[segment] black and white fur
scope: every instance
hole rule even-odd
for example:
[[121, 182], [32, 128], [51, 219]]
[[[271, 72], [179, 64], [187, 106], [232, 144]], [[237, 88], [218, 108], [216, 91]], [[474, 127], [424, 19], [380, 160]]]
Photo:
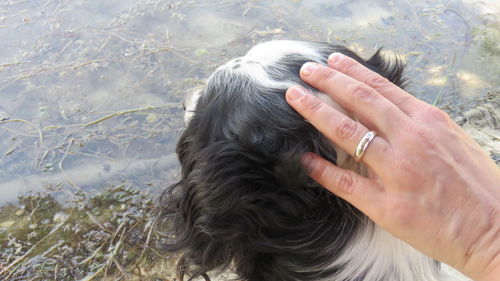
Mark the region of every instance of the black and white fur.
[[425, 281], [468, 280], [450, 268], [424, 255], [380, 228], [348, 203], [332, 194], [307, 177], [299, 162], [299, 157], [303, 152], [312, 151], [342, 167], [365, 173], [365, 168], [353, 161], [348, 154], [334, 146], [285, 102], [285, 92], [291, 85], [300, 84], [310, 89], [317, 95], [339, 108], [328, 96], [304, 84], [299, 77], [299, 69], [305, 62], [312, 61], [324, 64], [331, 53], [340, 52], [355, 59], [401, 87], [403, 80], [403, 67], [399, 60], [389, 64], [378, 51], [366, 61], [345, 47], [329, 44], [292, 41], [271, 41], [254, 46], [245, 56], [232, 60], [215, 71], [202, 91], [191, 96], [188, 100], [186, 117], [187, 125], [177, 145], [177, 151], [182, 168], [182, 176], [179, 182], [168, 189], [162, 196], [162, 217], [172, 219], [176, 238], [169, 248], [183, 253], [178, 265], [179, 279], [203, 276], [208, 280], [208, 272], [230, 268], [243, 280], [254, 281], [307, 280], [364, 281]]

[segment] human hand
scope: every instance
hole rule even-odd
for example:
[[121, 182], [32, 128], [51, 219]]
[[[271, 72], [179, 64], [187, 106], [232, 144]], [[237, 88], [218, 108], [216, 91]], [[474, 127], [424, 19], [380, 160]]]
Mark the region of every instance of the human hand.
[[354, 205], [379, 225], [425, 254], [450, 265], [476, 280], [500, 280], [500, 170], [474, 140], [470, 137], [442, 111], [417, 99], [379, 75], [369, 70], [351, 58], [335, 53], [328, 59], [329, 67], [311, 63], [305, 64], [301, 70], [301, 78], [310, 85], [327, 94], [354, 116], [356, 121], [330, 106], [298, 85], [287, 90], [287, 102], [334, 143], [352, 155], [363, 136], [370, 130], [376, 131], [377, 135], [367, 148], [361, 160], [369, 168], [369, 177], [363, 177], [351, 171], [340, 168], [312, 153], [306, 153], [302, 159], [312, 178], [329, 190]]

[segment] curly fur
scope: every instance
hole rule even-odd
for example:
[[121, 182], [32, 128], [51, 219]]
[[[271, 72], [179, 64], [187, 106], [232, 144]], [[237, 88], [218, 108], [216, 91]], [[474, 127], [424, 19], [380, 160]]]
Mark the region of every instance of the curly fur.
[[332, 194], [310, 179], [300, 164], [299, 157], [303, 152], [312, 151], [341, 166], [348, 166], [360, 172], [364, 167], [346, 164], [350, 160], [346, 153], [333, 147], [331, 143], [287, 104], [284, 96], [288, 87], [297, 84], [307, 87], [317, 94], [322, 94], [300, 81], [299, 70], [304, 62], [313, 61], [324, 64], [329, 54], [339, 52], [351, 57], [400, 86], [403, 82], [403, 64], [397, 59], [391, 63], [383, 58], [379, 50], [369, 60], [364, 60], [348, 49], [337, 45], [291, 41], [271, 41], [254, 47], [243, 57], [232, 60], [215, 71], [202, 91], [194, 100], [196, 104], [177, 145], [177, 152], [182, 168], [181, 180], [167, 189], [161, 197], [161, 218], [168, 221], [176, 236], [175, 242], [168, 245], [168, 251], [181, 251], [182, 257], [178, 264], [178, 273], [180, 280], [203, 276], [207, 281], [209, 271], [231, 268], [245, 281], [301, 280], [375, 281], [390, 280], [440, 280], [439, 264], [378, 228], [365, 216], [348, 203]]

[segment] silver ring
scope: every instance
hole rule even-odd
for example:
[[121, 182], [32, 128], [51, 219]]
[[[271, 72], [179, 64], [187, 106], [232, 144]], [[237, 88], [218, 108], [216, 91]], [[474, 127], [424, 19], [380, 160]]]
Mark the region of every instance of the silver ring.
[[368, 146], [374, 138], [376, 135], [377, 134], [373, 131], [368, 131], [363, 137], [357, 146], [357, 147], [354, 154], [354, 160], [357, 162], [359, 162]]

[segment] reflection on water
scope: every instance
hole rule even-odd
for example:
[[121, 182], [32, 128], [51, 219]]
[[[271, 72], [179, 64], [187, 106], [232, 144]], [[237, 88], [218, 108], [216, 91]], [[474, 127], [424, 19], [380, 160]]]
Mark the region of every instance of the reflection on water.
[[[411, 91], [428, 102], [435, 102], [454, 114], [471, 106], [470, 99], [478, 101], [488, 93], [498, 94], [500, 70], [499, 23], [496, 13], [499, 5], [490, 1], [360, 1], [292, 0], [270, 1], [170, 1], [151, 0], [69, 1], [60, 0], [31, 1], [13, 0], [0, 3], [0, 121], [0, 178], [1, 202], [14, 200], [19, 192], [42, 189], [46, 186], [59, 184], [71, 190], [99, 188], [106, 181], [132, 181], [136, 186], [158, 190], [175, 177], [176, 163], [168, 157], [174, 152], [174, 144], [182, 124], [181, 102], [188, 89], [199, 85], [217, 65], [243, 53], [257, 42], [273, 39], [295, 39], [332, 42], [346, 45], [366, 56], [382, 46], [389, 52], [396, 52], [407, 61], [409, 75], [413, 80]], [[87, 175], [79, 180], [64, 172], [69, 169]], [[106, 169], [114, 169], [115, 173], [107, 174]], [[166, 157], [172, 162], [165, 165]]]
[[0, 201], [12, 201], [19, 192], [42, 189], [51, 184], [70, 190], [96, 190], [109, 181], [128, 181], [141, 188], [157, 190], [175, 179], [177, 164], [172, 154], [182, 123], [182, 99], [190, 88], [200, 85], [216, 66], [243, 53], [257, 42], [273, 39], [294, 39], [331, 42], [346, 45], [367, 56], [382, 45], [388, 53], [396, 52], [407, 61], [409, 75], [413, 81], [411, 91], [424, 100], [436, 103], [455, 115], [490, 95], [498, 95], [500, 70], [500, 24], [497, 15], [499, 5], [491, 1], [333, 1], [320, 0], [242, 1], [170, 1], [150, 0], [134, 1], [112, 0], [108, 1], [62, 0], [31, 1], [11, 0], [0, 4], [0, 151]]
[[[174, 150], [183, 122], [182, 103], [187, 93], [200, 86], [215, 68], [233, 57], [242, 55], [256, 43], [273, 39], [289, 39], [330, 42], [345, 45], [366, 57], [382, 46], [388, 55], [398, 53], [407, 63], [407, 73], [411, 80], [410, 91], [427, 102], [435, 103], [456, 118], [499, 159], [500, 61], [500, 4], [495, 0], [436, 1], [328, 0], [182, 0], [3, 0], [0, 6], [0, 207], [0, 276], [31, 276], [38, 281], [47, 276], [60, 280], [92, 280], [110, 268], [126, 277], [131, 273], [143, 279], [143, 273], [159, 272], [160, 278], [171, 278], [174, 257], [158, 252], [151, 241], [164, 239], [161, 235], [151, 239], [152, 227], [148, 222], [153, 200], [136, 189], [153, 193], [152, 198], [167, 185], [175, 181], [179, 172]], [[42, 191], [50, 188], [50, 195], [26, 195], [19, 200], [19, 205], [8, 204], [27, 191]], [[53, 197], [63, 202], [69, 198], [78, 204], [64, 209]]]
[[[31, 238], [44, 232], [26, 216], [26, 210], [33, 208], [33, 197], [23, 197], [21, 209], [5, 202], [15, 202], [18, 195], [30, 191], [57, 190], [51, 195], [62, 201], [94, 195], [106, 185], [135, 194], [124, 186], [156, 193], [175, 180], [179, 172], [174, 152], [176, 140], [183, 125], [182, 103], [188, 91], [200, 85], [217, 66], [236, 56], [240, 56], [256, 43], [273, 39], [291, 39], [329, 42], [346, 45], [366, 57], [382, 46], [388, 54], [398, 53], [406, 62], [408, 75], [411, 79], [410, 91], [427, 102], [435, 103], [463, 122], [488, 147], [500, 154], [498, 127], [500, 97], [500, 21], [498, 17], [500, 4], [494, 0], [441, 1], [325, 0], [187, 0], [183, 1], [143, 0], [5, 0], [0, 3], [0, 201], [9, 217], [0, 218], [0, 241], [7, 241], [5, 230], [34, 228]], [[9, 248], [0, 254], [12, 268], [17, 265], [9, 259], [22, 254], [31, 247], [29, 239], [24, 246], [10, 238]], [[105, 192], [123, 205], [102, 205], [106, 209], [125, 209], [137, 203], [133, 197], [122, 198]], [[101, 209], [85, 209], [88, 215], [70, 223], [78, 229], [78, 220], [91, 220], [85, 231], [94, 231], [95, 216]], [[45, 220], [53, 219], [55, 224], [62, 220], [52, 207]], [[141, 227], [145, 220], [136, 211], [130, 211]], [[98, 224], [101, 234], [110, 236], [106, 227]], [[99, 249], [90, 248], [83, 255], [95, 255]], [[123, 222], [117, 221], [118, 229], [124, 232]], [[49, 200], [47, 204], [54, 205], [62, 212], [62, 207]], [[104, 260], [97, 270], [109, 267]], [[493, 105], [478, 106], [486, 101], [493, 101]], [[92, 200], [103, 201], [101, 194]], [[112, 216], [122, 217], [118, 211]], [[479, 130], [486, 125], [489, 130]]]
[[[133, 1], [113, 0], [107, 1], [63, 0], [31, 1], [13, 0], [0, 3], [0, 133], [0, 201], [11, 201], [20, 192], [43, 189], [47, 185], [60, 185], [71, 190], [100, 188], [105, 181], [131, 181], [137, 186], [157, 190], [173, 179], [177, 166], [170, 156], [174, 151], [174, 144], [182, 124], [181, 103], [186, 92], [201, 83], [216, 66], [233, 57], [240, 55], [257, 42], [273, 39], [295, 39], [332, 42], [346, 45], [367, 56], [379, 47], [400, 54], [407, 62], [413, 93], [429, 102], [435, 101], [453, 114], [462, 111], [472, 104], [463, 101], [482, 99], [488, 92], [498, 93], [500, 24], [495, 14], [498, 4], [481, 1], [334, 1], [319, 0], [243, 1], [170, 1], [151, 0]], [[65, 170], [80, 171], [86, 176], [76, 178]]]

